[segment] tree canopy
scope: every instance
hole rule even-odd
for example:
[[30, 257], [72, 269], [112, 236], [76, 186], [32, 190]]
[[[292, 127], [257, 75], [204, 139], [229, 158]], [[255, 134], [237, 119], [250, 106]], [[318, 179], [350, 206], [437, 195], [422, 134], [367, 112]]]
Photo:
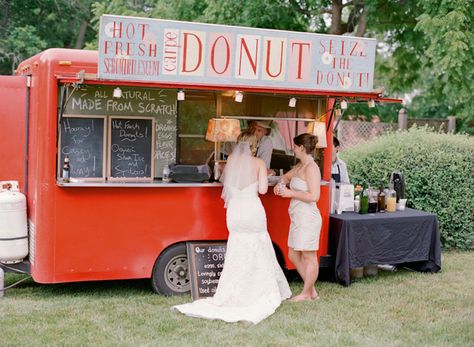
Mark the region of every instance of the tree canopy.
[[[375, 37], [378, 41], [378, 55], [376, 61], [376, 86], [384, 86], [388, 95], [401, 97], [408, 93], [413, 100], [405, 106], [411, 116], [443, 118], [449, 115], [456, 115], [466, 123], [474, 122], [474, 105], [469, 99], [474, 93], [474, 33], [474, 6], [471, 0], [245, 0], [238, 1], [220, 0], [181, 0], [172, 2], [161, 0], [43, 0], [35, 1], [0, 0], [2, 11], [0, 34], [0, 68], [3, 74], [12, 73], [18, 62], [48, 47], [97, 48], [97, 30], [101, 14], [113, 14], [255, 27], [345, 35]], [[391, 105], [388, 110], [392, 116], [397, 113]]]

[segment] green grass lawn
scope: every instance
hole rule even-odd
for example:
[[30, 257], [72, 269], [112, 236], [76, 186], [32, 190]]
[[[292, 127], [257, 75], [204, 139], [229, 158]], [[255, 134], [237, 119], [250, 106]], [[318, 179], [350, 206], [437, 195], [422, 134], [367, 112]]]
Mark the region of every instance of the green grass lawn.
[[[284, 302], [275, 314], [256, 326], [246, 323], [229, 323], [190, 318], [170, 310], [171, 306], [190, 301], [190, 295], [178, 297], [165, 297], [153, 294], [148, 281], [118, 281], [47, 285], [36, 284], [29, 280], [8, 291], [4, 298], [0, 298], [0, 346], [83, 345], [134, 346], [140, 345], [161, 346], [205, 346], [209, 345], [248, 346], [474, 346], [474, 253], [453, 253], [443, 253], [442, 272], [432, 275], [399, 270], [395, 273], [381, 273], [378, 277], [364, 279], [346, 288], [334, 283], [319, 282], [317, 286], [322, 300], [300, 303]], [[20, 279], [22, 275], [6, 274], [6, 286]], [[300, 291], [303, 283], [294, 279], [290, 284], [294, 292]]]

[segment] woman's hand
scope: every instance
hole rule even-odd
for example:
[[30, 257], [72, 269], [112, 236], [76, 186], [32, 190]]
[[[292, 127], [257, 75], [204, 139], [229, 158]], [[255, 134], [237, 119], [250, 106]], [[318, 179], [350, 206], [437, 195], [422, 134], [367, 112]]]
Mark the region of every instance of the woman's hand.
[[277, 183], [273, 188], [273, 193], [278, 196], [280, 191], [279, 185]]
[[276, 174], [276, 172], [272, 169], [267, 169], [267, 176], [275, 176]]
[[279, 187], [277, 195], [278, 195], [285, 198], [292, 198], [293, 196], [293, 191], [285, 186], [280, 186], [282, 187]]

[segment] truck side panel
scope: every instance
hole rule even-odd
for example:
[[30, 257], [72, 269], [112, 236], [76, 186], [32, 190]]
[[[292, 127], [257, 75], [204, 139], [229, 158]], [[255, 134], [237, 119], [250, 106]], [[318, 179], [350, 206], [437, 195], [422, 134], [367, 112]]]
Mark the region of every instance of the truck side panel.
[[0, 76], [0, 101], [2, 105], [0, 108], [0, 181], [7, 180], [15, 180], [19, 181], [21, 190], [24, 191], [25, 167], [26, 126], [27, 77], [23, 76]]

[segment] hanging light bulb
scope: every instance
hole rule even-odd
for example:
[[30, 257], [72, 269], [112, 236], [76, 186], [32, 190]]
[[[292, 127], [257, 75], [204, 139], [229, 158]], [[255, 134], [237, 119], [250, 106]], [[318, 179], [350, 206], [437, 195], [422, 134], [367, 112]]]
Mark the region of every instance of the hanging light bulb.
[[113, 97], [116, 98], [121, 98], [122, 94], [122, 91], [120, 87], [116, 87], [113, 91]]
[[243, 100], [243, 93], [239, 91], [236, 91], [234, 99], [235, 101], [241, 103]]
[[374, 108], [375, 106], [375, 101], [373, 99], [369, 99], [371, 100], [368, 100], [368, 107], [370, 108]]
[[296, 106], [297, 99], [294, 97], [290, 98], [289, 101], [288, 106], [293, 108], [294, 107]]
[[346, 110], [348, 106], [348, 104], [346, 100], [342, 100], [340, 104], [340, 106], [342, 110]]
[[177, 94], [177, 99], [178, 101], [182, 101], [185, 100], [185, 92], [183, 90], [179, 90]]

